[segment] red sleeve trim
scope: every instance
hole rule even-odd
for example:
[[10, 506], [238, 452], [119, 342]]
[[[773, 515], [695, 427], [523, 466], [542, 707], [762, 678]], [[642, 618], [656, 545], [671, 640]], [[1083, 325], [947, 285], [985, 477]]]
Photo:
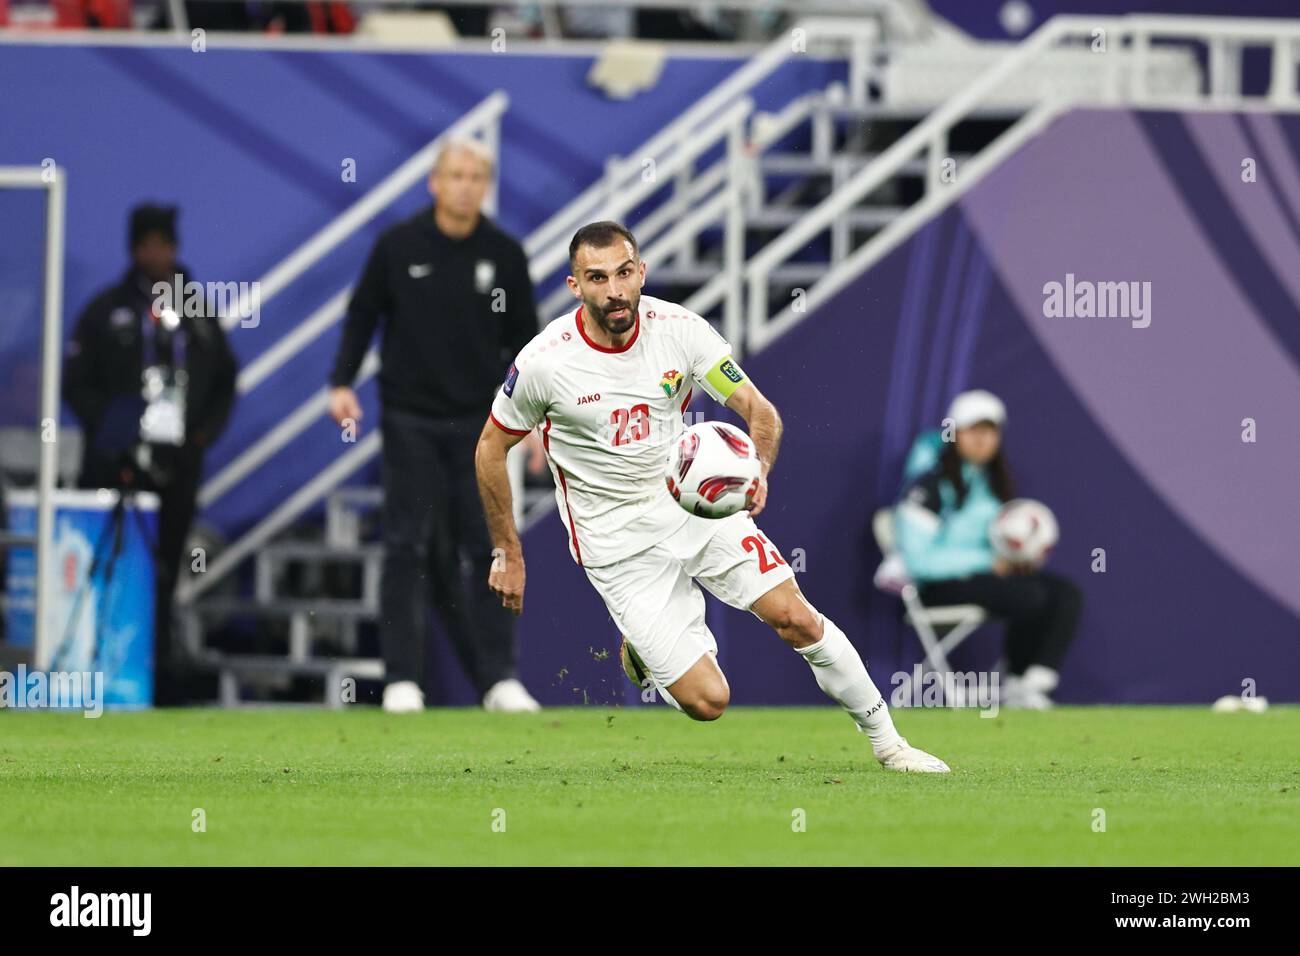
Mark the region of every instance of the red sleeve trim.
[[522, 430], [511, 428], [505, 425], [498, 420], [493, 413], [490, 413], [490, 421], [503, 431], [509, 434], [519, 436], [526, 436], [531, 431], [527, 429]]

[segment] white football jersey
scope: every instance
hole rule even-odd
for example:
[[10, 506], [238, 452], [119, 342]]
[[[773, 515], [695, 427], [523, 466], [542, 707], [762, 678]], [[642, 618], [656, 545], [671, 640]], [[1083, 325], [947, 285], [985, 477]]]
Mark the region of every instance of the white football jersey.
[[580, 566], [606, 566], [660, 543], [691, 517], [668, 495], [664, 475], [670, 443], [684, 430], [683, 414], [697, 386], [720, 402], [744, 380], [743, 372], [730, 360], [730, 346], [702, 317], [677, 304], [648, 296], [640, 297], [637, 322], [626, 345], [616, 350], [600, 346], [587, 336], [581, 320], [581, 306], [548, 324], [518, 355], [493, 403], [492, 420], [506, 431], [520, 435], [539, 427], [555, 482], [557, 503], [568, 534], [570, 551]]

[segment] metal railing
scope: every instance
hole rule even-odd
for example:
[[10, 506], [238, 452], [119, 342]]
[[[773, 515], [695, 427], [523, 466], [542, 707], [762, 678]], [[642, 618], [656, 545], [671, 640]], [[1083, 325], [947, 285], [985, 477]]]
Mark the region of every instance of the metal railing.
[[[849, 64], [849, 88], [853, 103], [865, 105], [879, 27], [874, 20], [852, 21], [812, 17], [800, 21], [788, 34], [776, 40], [656, 134], [624, 156], [611, 156], [606, 163], [606, 174], [549, 218], [525, 240], [524, 247], [532, 263], [534, 279], [545, 279], [564, 262], [569, 237], [584, 223], [604, 218], [603, 211], [623, 192], [633, 187], [647, 159], [662, 164], [673, 151], [687, 147], [692, 140], [732, 103], [751, 94], [759, 84], [794, 57], [816, 52], [844, 54]], [[667, 208], [675, 212], [687, 208], [686, 200], [679, 195]]]
[[[742, 166], [746, 159], [746, 128], [753, 111], [753, 101], [746, 97], [731, 104], [704, 131], [685, 139], [663, 155], [661, 163], [650, 155], [636, 163], [636, 172], [623, 189], [614, 190], [591, 213], [592, 219], [623, 220], [657, 192], [670, 188], [673, 194], [643, 220], [630, 223], [647, 261], [662, 262], [687, 256], [701, 232], [723, 221], [725, 253], [734, 253], [734, 245], [743, 255], [724, 254], [725, 268], [739, 270], [743, 264], [744, 208], [739, 186], [744, 182]], [[567, 271], [569, 239], [555, 239], [530, 260], [530, 269], [535, 276], [548, 276], [562, 269]], [[725, 300], [724, 325], [730, 336], [742, 334], [742, 305], [738, 283]], [[539, 308], [544, 316], [556, 315], [572, 296], [566, 286], [561, 285], [543, 299]], [[721, 144], [725, 147], [723, 157], [702, 174], [695, 173], [695, 162]]]
[[[1168, 108], [1211, 105], [1222, 108], [1245, 105], [1251, 99], [1240, 95], [1241, 49], [1258, 45], [1272, 50], [1271, 86], [1262, 101], [1275, 108], [1297, 108], [1296, 68], [1300, 55], [1300, 21], [1149, 16], [1102, 17], [1058, 16], [1049, 21], [977, 80], [942, 105], [750, 259], [743, 272], [746, 288], [746, 337], [750, 350], [760, 349], [789, 330], [853, 278], [879, 260], [976, 183], [1013, 150], [1066, 109], [1089, 101], [1050, 93], [965, 166], [955, 183], [944, 183], [937, 172], [945, 159], [950, 130], [973, 114], [1003, 86], [1060, 45], [1083, 42], [1107, 57], [1106, 81], [1096, 100], [1098, 105], [1158, 106]], [[771, 273], [821, 234], [831, 229], [856, 205], [920, 157], [930, 169], [923, 198], [811, 285], [800, 299], [771, 316], [769, 300]], [[1182, 96], [1153, 93], [1148, 83], [1153, 41], [1163, 45], [1188, 40], [1205, 43], [1209, 51], [1206, 84], [1199, 95]]]

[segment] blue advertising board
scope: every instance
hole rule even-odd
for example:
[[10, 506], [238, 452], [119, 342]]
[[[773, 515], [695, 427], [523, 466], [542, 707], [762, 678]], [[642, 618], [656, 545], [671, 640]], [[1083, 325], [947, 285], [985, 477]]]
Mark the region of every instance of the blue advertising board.
[[[153, 704], [154, 576], [153, 546], [157, 535], [157, 495], [136, 492], [118, 509], [118, 492], [108, 490], [92, 491], [55, 491], [54, 539], [41, 564], [53, 582], [50, 605], [45, 611], [48, 637], [29, 670], [103, 674], [103, 705], [109, 709], [134, 709]], [[9, 552], [7, 575], [7, 638], [12, 645], [36, 648], [36, 555], [31, 547], [17, 547]], [[35, 535], [37, 520], [36, 492], [21, 490], [6, 495], [8, 529], [17, 534]]]

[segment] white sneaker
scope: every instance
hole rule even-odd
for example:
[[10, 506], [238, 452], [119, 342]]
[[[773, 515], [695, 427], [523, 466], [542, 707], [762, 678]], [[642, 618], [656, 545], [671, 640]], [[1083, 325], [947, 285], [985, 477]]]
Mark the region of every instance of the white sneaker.
[[386, 685], [383, 693], [382, 706], [383, 710], [389, 713], [399, 714], [419, 712], [424, 709], [424, 695], [416, 683], [412, 681], [398, 681]]
[[1047, 695], [1054, 691], [1059, 684], [1059, 674], [1056, 670], [1042, 665], [1035, 664], [1027, 667], [1022, 677], [1023, 683], [1030, 688]]
[[497, 682], [483, 696], [483, 708], [488, 711], [508, 713], [528, 713], [541, 711], [540, 705], [517, 679], [512, 678]]
[[1054, 705], [1053, 701], [1040, 689], [1024, 678], [1009, 674], [1004, 679], [999, 701], [1000, 706], [1009, 709], [1050, 710]]
[[877, 758], [886, 770], [901, 772], [948, 773], [950, 769], [944, 761], [930, 754], [909, 745], [906, 739], [900, 738], [898, 745]]

